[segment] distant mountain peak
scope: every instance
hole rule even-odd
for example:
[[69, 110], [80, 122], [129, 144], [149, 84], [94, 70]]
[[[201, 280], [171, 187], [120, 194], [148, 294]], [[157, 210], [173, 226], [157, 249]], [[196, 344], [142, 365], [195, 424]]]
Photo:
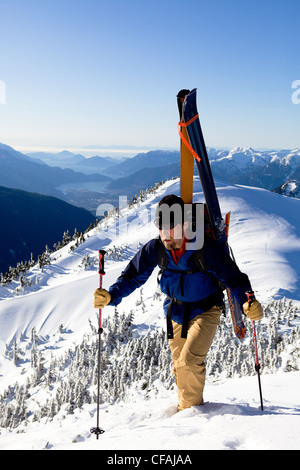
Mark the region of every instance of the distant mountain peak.
[[286, 181], [286, 182], [274, 189], [274, 193], [275, 192], [279, 194], [284, 195], [289, 197], [300, 198], [300, 183], [298, 180], [294, 179], [290, 179]]

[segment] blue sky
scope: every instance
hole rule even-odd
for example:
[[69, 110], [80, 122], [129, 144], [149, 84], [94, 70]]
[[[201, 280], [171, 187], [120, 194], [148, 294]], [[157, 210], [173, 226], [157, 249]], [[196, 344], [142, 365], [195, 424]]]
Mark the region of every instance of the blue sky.
[[198, 108], [206, 145], [219, 147], [251, 146], [255, 148], [300, 148], [300, 104], [292, 103], [292, 83], [300, 78], [300, 4], [299, 0], [190, 0], [186, 2], [171, 0], [140, 1], [136, 0], [0, 0], [0, 83], [5, 84], [5, 103], [0, 104], [0, 142], [16, 147], [25, 146], [47, 146], [128, 145], [158, 147], [180, 147], [177, 131], [178, 116], [176, 94], [182, 88], [198, 88]]

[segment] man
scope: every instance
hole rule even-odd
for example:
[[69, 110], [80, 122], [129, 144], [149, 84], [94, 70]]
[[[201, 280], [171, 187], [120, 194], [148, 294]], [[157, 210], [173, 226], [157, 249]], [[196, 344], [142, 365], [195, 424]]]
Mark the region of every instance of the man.
[[[246, 293], [252, 290], [248, 277], [240, 271], [225, 249], [211, 237], [206, 236], [202, 251], [189, 250], [186, 235], [191, 227], [192, 220], [186, 220], [184, 201], [179, 196], [167, 195], [159, 202], [156, 213], [155, 222], [159, 231], [159, 239], [150, 239], [132, 259], [115, 283], [107, 290], [98, 288], [94, 294], [94, 308], [102, 308], [109, 304], [115, 306], [147, 280], [156, 266], [165, 265], [161, 271], [160, 286], [165, 296], [164, 309], [167, 320], [167, 331], [173, 359], [173, 370], [178, 391], [178, 411], [203, 403], [203, 391], [205, 383], [205, 359], [211, 345], [220, 320], [223, 297], [220, 281], [229, 288], [239, 301], [249, 319], [258, 321], [264, 316], [260, 303], [256, 300], [249, 306]], [[206, 269], [200, 269], [195, 257], [200, 252]], [[163, 209], [170, 208], [167, 218]]]

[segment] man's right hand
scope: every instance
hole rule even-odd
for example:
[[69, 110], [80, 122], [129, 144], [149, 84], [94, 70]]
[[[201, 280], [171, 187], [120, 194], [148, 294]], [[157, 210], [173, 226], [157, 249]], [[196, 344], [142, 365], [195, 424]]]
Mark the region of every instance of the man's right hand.
[[108, 305], [111, 300], [111, 296], [109, 292], [108, 291], [104, 289], [99, 288], [94, 291], [94, 308], [103, 308], [107, 305]]
[[247, 302], [246, 301], [243, 305], [243, 309], [245, 314], [250, 320], [254, 321], [258, 321], [262, 319], [264, 315], [263, 309], [260, 303], [256, 300], [254, 300], [251, 304]]

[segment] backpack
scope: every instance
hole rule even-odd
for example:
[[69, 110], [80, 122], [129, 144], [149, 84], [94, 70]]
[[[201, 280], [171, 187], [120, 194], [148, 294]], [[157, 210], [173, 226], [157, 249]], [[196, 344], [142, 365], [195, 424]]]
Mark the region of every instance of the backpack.
[[[160, 283], [159, 279], [162, 273], [166, 270], [168, 270], [179, 273], [182, 275], [187, 275], [192, 274], [196, 272], [201, 272], [207, 275], [213, 279], [218, 282], [220, 290], [223, 291], [225, 290], [225, 285], [218, 279], [216, 277], [213, 273], [207, 271], [206, 266], [204, 255], [204, 246], [201, 249], [193, 251], [192, 258], [196, 267], [193, 269], [182, 271], [183, 270], [169, 268], [168, 265], [169, 259], [163, 244], [159, 238], [157, 238], [156, 243], [156, 249], [158, 256], [158, 265], [160, 268], [158, 275], [158, 284]], [[182, 295], [184, 295], [183, 290], [182, 286]]]
[[[156, 248], [158, 256], [158, 264], [160, 268], [157, 278], [158, 286], [160, 283], [159, 277], [166, 269], [178, 273], [180, 276], [180, 282], [181, 294], [184, 298], [184, 276], [200, 271], [206, 274], [216, 281], [219, 285], [217, 292], [213, 293], [205, 299], [199, 302], [204, 310], [209, 310], [214, 305], [219, 305], [224, 315], [225, 315], [225, 307], [223, 293], [225, 286], [211, 273], [207, 272], [205, 265], [204, 254], [204, 248], [202, 248], [193, 252], [192, 256], [196, 267], [186, 271], [175, 269], [177, 270], [168, 267], [168, 256], [163, 244], [159, 238], [156, 239]], [[187, 337], [188, 326], [190, 310], [190, 302], [182, 301], [166, 296], [170, 301], [167, 311], [167, 335], [168, 339], [173, 339], [172, 310], [174, 303], [184, 306], [184, 311], [181, 336], [183, 338]]]
[[[158, 236], [156, 243], [156, 249], [158, 256], [158, 264], [160, 268], [158, 275], [158, 285], [159, 283], [159, 278], [163, 272], [167, 269], [171, 271], [181, 273], [183, 280], [183, 275], [187, 275], [192, 274], [199, 271], [206, 274], [214, 280], [219, 284], [219, 288], [222, 293], [225, 289], [225, 286], [220, 280], [215, 277], [213, 273], [208, 272], [206, 268], [206, 264], [204, 256], [204, 246], [200, 249], [193, 251], [192, 258], [196, 267], [196, 268], [184, 271], [176, 270], [167, 267], [168, 265], [168, 256], [165, 249], [163, 244]], [[213, 232], [207, 209], [206, 204], [204, 204], [204, 233], [206, 237], [214, 238]], [[196, 211], [194, 210], [197, 204], [201, 204], [203, 203], [192, 203], [192, 216], [191, 221], [193, 233], [195, 230], [195, 221], [194, 219]], [[181, 284], [182, 295], [184, 295], [183, 288], [183, 282]]]

